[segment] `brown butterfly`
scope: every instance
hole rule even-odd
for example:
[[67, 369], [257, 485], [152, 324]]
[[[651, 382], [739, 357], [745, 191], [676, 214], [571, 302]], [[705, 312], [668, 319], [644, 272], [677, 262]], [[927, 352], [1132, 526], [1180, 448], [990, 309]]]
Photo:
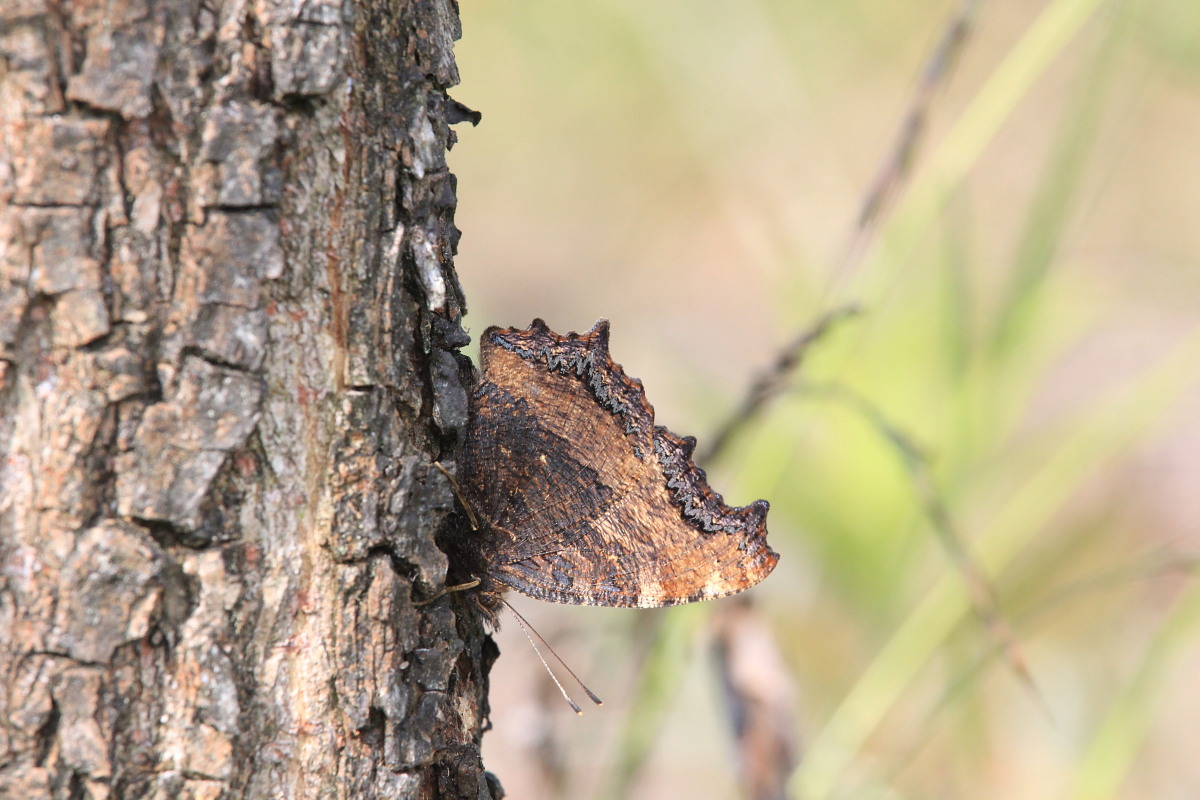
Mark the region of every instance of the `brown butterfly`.
[[621, 607], [660, 607], [727, 596], [756, 585], [774, 569], [779, 557], [766, 543], [766, 500], [731, 509], [708, 485], [704, 471], [690, 461], [696, 441], [657, 426], [639, 380], [630, 377], [609, 357], [609, 323], [601, 319], [589, 333], [558, 336], [537, 318], [527, 330], [488, 328], [481, 339], [481, 378], [471, 397], [469, 426], [458, 462], [458, 490], [473, 527], [450, 546], [458, 575], [479, 585], [478, 602], [493, 622], [505, 588], [550, 602]]

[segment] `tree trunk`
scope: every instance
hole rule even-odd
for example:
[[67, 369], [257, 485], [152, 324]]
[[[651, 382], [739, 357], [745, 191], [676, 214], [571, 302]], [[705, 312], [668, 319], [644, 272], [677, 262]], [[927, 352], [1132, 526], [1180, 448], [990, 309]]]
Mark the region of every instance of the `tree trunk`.
[[486, 798], [500, 792], [481, 767], [478, 748], [492, 648], [475, 615], [454, 614], [448, 601], [413, 605], [442, 586], [447, 563], [433, 539], [454, 498], [432, 461], [450, 457], [465, 421], [470, 364], [460, 355], [463, 300], [453, 269], [455, 185], [443, 159], [462, 111], [445, 93], [458, 79], [450, 45], [460, 32], [454, 0], [216, 0], [4, 0], [0, 5], [0, 628], [0, 797]]

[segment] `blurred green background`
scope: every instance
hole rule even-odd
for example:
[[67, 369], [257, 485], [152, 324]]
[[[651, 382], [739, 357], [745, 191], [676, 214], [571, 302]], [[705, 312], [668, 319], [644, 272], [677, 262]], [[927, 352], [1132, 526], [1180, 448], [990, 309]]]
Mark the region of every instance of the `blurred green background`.
[[[964, 5], [947, 1], [516, 0], [463, 4], [457, 99], [484, 113], [479, 128], [461, 127], [450, 165], [459, 178], [460, 274], [475, 335], [489, 324], [524, 326], [538, 315], [560, 334], [611, 319], [613, 357], [644, 382], [660, 423], [705, 443], [784, 344], [824, 313], [851, 302], [863, 309], [814, 345], [790, 388], [705, 468], [731, 503], [770, 499], [770, 540], [783, 557], [777, 571], [752, 593], [795, 688], [788, 708], [804, 761], [788, 783], [792, 798], [1194, 798], [1200, 796], [1200, 388], [1200, 4], [1192, 0], [980, 3], [959, 56], [936, 86], [921, 144], [864, 247], [854, 251], [856, 220], [876, 176], [887, 165], [942, 34]], [[484, 759], [514, 797], [736, 797], [736, 757], [708, 652], [705, 620], [717, 604], [655, 612], [553, 606], [511, 597], [607, 704], [577, 720], [561, 701], [513, 622], [501, 631]], [[994, 596], [989, 620], [971, 610], [972, 577], [945, 541], [948, 531], [968, 550]], [[951, 531], [931, 522], [929, 503], [945, 507]]]

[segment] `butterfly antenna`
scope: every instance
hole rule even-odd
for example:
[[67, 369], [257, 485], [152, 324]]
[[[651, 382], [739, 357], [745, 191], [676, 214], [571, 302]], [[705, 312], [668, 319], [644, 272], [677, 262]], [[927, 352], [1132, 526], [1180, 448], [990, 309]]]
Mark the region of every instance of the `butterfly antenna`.
[[535, 636], [584, 691], [591, 700], [598, 706], [603, 705], [603, 701], [589, 689], [561, 658], [557, 654], [545, 639], [506, 600], [502, 600], [503, 605], [512, 613], [550, 676], [570, 707], [579, 715], [583, 713], [581, 709], [569, 695], [547, 662], [533, 637]]

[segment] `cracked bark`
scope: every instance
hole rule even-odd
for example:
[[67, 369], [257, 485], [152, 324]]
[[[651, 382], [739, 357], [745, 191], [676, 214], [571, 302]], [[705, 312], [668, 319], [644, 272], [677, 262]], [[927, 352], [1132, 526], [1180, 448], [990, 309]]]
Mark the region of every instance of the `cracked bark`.
[[455, 185], [444, 159], [462, 110], [445, 93], [458, 80], [451, 47], [459, 26], [454, 0], [258, 0], [81, 0], [17, 0], [0, 4], [0, 760], [0, 797], [147, 798], [492, 797], [501, 794], [478, 758], [492, 648], [475, 617], [448, 602], [413, 605], [442, 586], [447, 565], [433, 538], [454, 500], [433, 460], [450, 458], [465, 421], [471, 366], [461, 355], [463, 298], [453, 269]]

